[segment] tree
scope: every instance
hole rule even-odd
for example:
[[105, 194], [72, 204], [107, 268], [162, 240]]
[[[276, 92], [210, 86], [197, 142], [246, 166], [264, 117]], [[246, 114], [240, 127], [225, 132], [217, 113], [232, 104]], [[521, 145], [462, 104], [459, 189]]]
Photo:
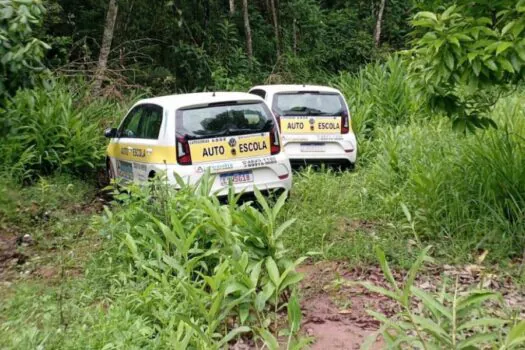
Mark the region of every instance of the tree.
[[235, 11], [235, 0], [229, 0], [229, 15], [232, 16], [234, 15]]
[[380, 46], [381, 34], [382, 25], [383, 19], [383, 15], [386, 3], [386, 0], [381, 0], [379, 9], [377, 17], [374, 37], [375, 35], [375, 44], [376, 48]]
[[19, 88], [31, 87], [35, 82], [38, 76], [36, 73], [43, 71], [45, 68], [42, 62], [45, 55], [45, 51], [51, 47], [37, 38], [35, 31], [41, 26], [45, 12], [45, 9], [40, 1], [32, 0], [12, 0], [10, 1], [0, 1], [0, 105], [3, 104], [3, 99], [7, 96], [12, 95]]
[[413, 22], [415, 38], [411, 52], [410, 68], [416, 83], [427, 98], [432, 109], [443, 112], [453, 120], [454, 127], [464, 131], [495, 126], [488, 114], [501, 95], [522, 81], [525, 74], [525, 1], [502, 0], [497, 2], [481, 1], [475, 6], [470, 6], [469, 1], [465, 0], [458, 6], [454, 5], [439, 13], [423, 11], [415, 15]]
[[113, 38], [115, 25], [117, 16], [118, 8], [117, 0], [109, 0], [108, 8], [104, 28], [102, 43], [100, 50], [97, 69], [95, 77], [95, 82], [93, 88], [94, 91], [97, 95], [100, 91], [107, 67], [107, 63], [110, 51]]
[[270, 3], [272, 18], [274, 28], [274, 32], [276, 45], [276, 53], [277, 61], [278, 61], [281, 55], [280, 45], [279, 30], [279, 26], [277, 14], [276, 1], [278, 0], [270, 0]]
[[246, 48], [248, 57], [251, 58], [253, 57], [252, 38], [248, 8], [248, 0], [242, 0], [243, 8], [243, 15], [244, 25], [246, 40]]

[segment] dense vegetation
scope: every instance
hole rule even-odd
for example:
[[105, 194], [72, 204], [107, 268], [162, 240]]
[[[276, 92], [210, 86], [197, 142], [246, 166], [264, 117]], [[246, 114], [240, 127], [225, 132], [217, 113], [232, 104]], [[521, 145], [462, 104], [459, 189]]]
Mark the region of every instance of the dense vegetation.
[[[274, 349], [277, 341], [288, 348], [299, 348], [309, 342], [299, 330], [298, 284], [303, 276], [294, 269], [308, 255], [314, 260], [344, 260], [357, 267], [376, 263], [376, 248], [387, 277], [389, 272], [384, 253], [396, 267], [417, 270], [428, 253], [440, 264], [471, 264], [476, 257], [511, 277], [515, 283], [524, 283], [525, 238], [525, 1], [451, 1], [362, 1], [314, 0], [192, 1], [94, 0], [0, 0], [0, 242], [29, 233], [34, 245], [19, 244], [16, 255], [32, 257], [24, 264], [0, 270], [0, 294], [0, 347], [5, 348], [141, 348], [220, 348], [241, 338]], [[289, 200], [259, 197], [257, 206], [221, 203], [208, 195], [207, 177], [198, 188], [186, 187], [177, 193], [159, 181], [153, 188], [131, 187], [105, 201], [102, 178], [106, 143], [101, 130], [118, 122], [132, 102], [143, 96], [215, 89], [240, 90], [261, 83], [326, 83], [342, 90], [352, 111], [352, 126], [359, 139], [359, 162], [354, 172], [306, 168], [294, 174], [294, 190]], [[394, 282], [389, 296], [397, 300], [403, 310], [397, 319], [413, 323], [405, 328], [393, 328], [399, 337], [406, 331], [412, 345], [423, 348], [456, 346], [456, 337], [468, 345], [496, 344], [495, 338], [479, 337], [478, 343], [467, 341], [479, 324], [502, 327], [497, 336], [501, 348], [516, 347], [525, 326], [517, 317], [483, 323], [485, 314], [476, 314], [485, 299], [476, 299], [458, 321], [475, 326], [459, 332], [447, 316], [462, 312], [449, 293], [435, 300], [410, 286], [410, 277], [402, 292]], [[407, 297], [425, 301], [424, 311], [412, 310]], [[414, 338], [414, 331], [428, 334]]]

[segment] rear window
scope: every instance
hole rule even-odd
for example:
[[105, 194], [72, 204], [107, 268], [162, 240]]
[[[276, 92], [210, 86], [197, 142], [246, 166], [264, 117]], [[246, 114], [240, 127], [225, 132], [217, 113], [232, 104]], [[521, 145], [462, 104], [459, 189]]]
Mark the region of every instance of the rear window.
[[269, 131], [273, 128], [273, 118], [265, 104], [261, 102], [244, 104], [228, 103], [198, 108], [186, 109], [177, 111], [177, 134], [181, 136], [185, 136], [189, 138], [205, 138], [225, 136], [251, 134]]
[[279, 93], [274, 97], [273, 108], [280, 116], [312, 116], [316, 115], [339, 116], [346, 111], [346, 107], [344, 101], [341, 95], [336, 93], [304, 92], [294, 92], [290, 93]]

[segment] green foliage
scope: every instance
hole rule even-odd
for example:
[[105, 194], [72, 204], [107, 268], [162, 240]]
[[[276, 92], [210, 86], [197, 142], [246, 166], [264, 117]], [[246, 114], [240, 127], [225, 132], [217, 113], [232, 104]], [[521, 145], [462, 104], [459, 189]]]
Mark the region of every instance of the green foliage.
[[87, 91], [82, 89], [73, 94], [70, 89], [75, 85], [68, 86], [61, 82], [51, 82], [47, 88], [43, 87], [31, 90], [21, 90], [7, 103], [5, 113], [1, 115], [0, 123], [3, 127], [1, 136], [2, 142], [0, 146], [3, 171], [18, 179], [30, 179], [40, 174], [50, 174], [55, 171], [64, 171], [77, 174], [86, 174], [103, 165], [105, 140], [102, 134], [103, 128], [114, 121], [119, 107], [108, 101], [95, 102], [86, 106], [82, 104], [81, 100], [88, 101]]
[[411, 116], [419, 112], [420, 106], [414, 95], [414, 91], [406, 78], [408, 74], [406, 64], [397, 56], [391, 56], [384, 64], [376, 63], [365, 66], [356, 74], [342, 73], [335, 83], [336, 87], [342, 91], [346, 98], [352, 113], [352, 126], [359, 137], [367, 138], [372, 137], [376, 125], [400, 125], [406, 123]]
[[[117, 199], [123, 200], [122, 209], [113, 212], [107, 211], [107, 216], [102, 226], [106, 234], [120, 242], [118, 255], [129, 268], [128, 278], [144, 286], [145, 291], [131, 296], [137, 314], [151, 322], [153, 326], [161, 332], [158, 337], [174, 338], [177, 331], [182, 329], [180, 338], [193, 347], [210, 349], [219, 348], [242, 333], [251, 332], [256, 335], [267, 329], [272, 321], [276, 322], [277, 312], [287, 304], [283, 296], [298, 284], [303, 276], [294, 270], [304, 259], [288, 260], [281, 238], [292, 221], [277, 226], [276, 218], [286, 199], [286, 194], [282, 195], [272, 208], [260, 192], [255, 192], [262, 212], [248, 204], [238, 207], [232, 194], [228, 205], [221, 205], [217, 198], [209, 194], [210, 182], [213, 178], [205, 174], [195, 188], [180, 182], [181, 188], [177, 191], [158, 180], [155, 185], [155, 202], [147, 190], [134, 187], [127, 188], [127, 193], [118, 194]], [[297, 320], [295, 315], [292, 332], [297, 332]], [[297, 314], [297, 300], [290, 306]]]
[[453, 5], [438, 13], [423, 11], [415, 15], [412, 23], [415, 28], [412, 34], [415, 38], [411, 52], [412, 58], [410, 66], [414, 79], [428, 98], [431, 109], [445, 112], [453, 121], [454, 127], [463, 131], [496, 126], [487, 114], [503, 92], [523, 79], [525, 72], [525, 1], [515, 1], [483, 2], [474, 7], [466, 3], [461, 6]]
[[[489, 290], [471, 289], [465, 292], [459, 292], [457, 279], [452, 291], [448, 290], [446, 282], [438, 296], [431, 294], [415, 286], [414, 282], [417, 274], [424, 262], [429, 259], [427, 255], [430, 247], [426, 247], [422, 252], [412, 266], [401, 286], [393, 277], [383, 251], [377, 249], [377, 256], [386, 279], [390, 286], [390, 290], [367, 283], [362, 284], [371, 291], [386, 296], [396, 302], [401, 310], [398, 314], [390, 318], [380, 313], [373, 311], [368, 312], [382, 323], [380, 330], [369, 338], [364, 348], [368, 348], [380, 333], [390, 349], [403, 349], [407, 347], [418, 349], [482, 349], [488, 346], [501, 349], [515, 349], [521, 347], [525, 344], [525, 321], [514, 320], [511, 315], [500, 316], [504, 310], [502, 296]], [[417, 307], [413, 300], [419, 301], [421, 308]], [[491, 301], [490, 308], [484, 306]]]
[[[331, 259], [347, 259], [353, 263], [360, 264], [373, 262], [372, 247], [379, 244], [399, 265], [405, 266], [418, 250], [418, 241], [436, 246], [436, 254], [450, 263], [470, 261], [478, 249], [488, 249], [490, 261], [505, 264], [511, 259], [521, 257], [524, 242], [525, 164], [522, 155], [525, 147], [525, 101], [521, 92], [501, 100], [490, 115], [499, 127], [468, 136], [460, 135], [451, 131], [448, 121], [421, 117], [417, 96], [401, 79], [392, 79], [387, 69], [372, 69], [368, 66], [358, 79], [343, 76], [337, 86], [341, 87], [350, 102], [354, 127], [359, 138], [359, 162], [356, 172], [335, 174], [330, 170], [315, 171], [311, 169], [294, 175], [294, 188], [289, 203], [285, 208], [287, 215], [298, 219], [285, 240], [297, 255], [316, 251]], [[373, 115], [371, 111], [386, 110], [393, 105], [404, 106], [397, 120], [388, 119], [394, 115], [389, 113]], [[368, 88], [378, 93], [382, 98], [367, 94]], [[380, 91], [393, 91], [385, 95]]]
[[14, 93], [18, 88], [30, 87], [34, 85], [36, 76], [35, 73], [44, 70], [42, 63], [46, 50], [50, 48], [47, 44], [37, 38], [34, 32], [42, 23], [45, 10], [40, 0], [1, 0], [0, 5], [0, 104], [5, 97]]

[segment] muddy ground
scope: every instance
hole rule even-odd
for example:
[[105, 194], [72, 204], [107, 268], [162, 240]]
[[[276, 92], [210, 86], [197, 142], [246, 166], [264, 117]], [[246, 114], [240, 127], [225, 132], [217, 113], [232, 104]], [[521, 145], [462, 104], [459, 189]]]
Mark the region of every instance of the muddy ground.
[[[324, 262], [305, 264], [298, 269], [305, 275], [300, 291], [303, 314], [302, 334], [313, 339], [311, 348], [315, 350], [342, 349], [359, 349], [367, 337], [379, 330], [379, 323], [366, 311], [373, 310], [392, 317], [398, 310], [396, 304], [387, 298], [369, 291], [358, 283], [365, 281], [388, 288], [379, 267], [371, 266], [361, 268], [351, 267], [343, 262]], [[52, 264], [40, 263], [46, 259], [41, 256], [43, 252], [38, 249], [31, 240], [25, 238], [19, 232], [3, 229], [0, 233], [0, 285], [8, 286], [16, 280], [34, 278], [48, 280], [53, 283], [59, 283], [61, 273], [73, 277], [83, 275], [82, 266], [69, 266], [65, 272]], [[488, 268], [477, 265], [470, 265], [459, 267], [445, 265], [426, 267], [416, 280], [416, 285], [426, 291], [435, 292], [440, 290], [444, 279], [457, 280], [461, 291], [475, 285], [501, 292], [508, 306], [518, 310], [525, 319], [525, 289], [513, 284], [510, 277], [492, 272]], [[393, 271], [394, 276], [400, 284], [404, 280], [405, 272]], [[380, 336], [373, 344], [372, 349], [385, 348]], [[57, 254], [51, 250], [46, 254]]]
[[[316, 264], [304, 265], [299, 269], [306, 275], [301, 287], [303, 316], [302, 330], [305, 335], [314, 337], [313, 350], [342, 349], [359, 349], [367, 337], [379, 330], [379, 324], [366, 310], [372, 310], [392, 317], [398, 310], [397, 304], [385, 297], [371, 292], [357, 283], [366, 281], [384, 287], [389, 287], [379, 267], [353, 268], [342, 262], [321, 262]], [[444, 279], [451, 280], [450, 287], [458, 279], [458, 291], [463, 291], [474, 286], [479, 286], [497, 291], [503, 295], [506, 305], [521, 312], [521, 318], [525, 318], [525, 289], [513, 284], [510, 278], [492, 273], [486, 268], [476, 265], [470, 265], [459, 267], [445, 265], [428, 267], [417, 277], [416, 285], [427, 292], [436, 292], [442, 288]], [[400, 283], [404, 281], [405, 272], [393, 271], [394, 278]], [[384, 345], [380, 337], [373, 343], [372, 349], [383, 349]]]

